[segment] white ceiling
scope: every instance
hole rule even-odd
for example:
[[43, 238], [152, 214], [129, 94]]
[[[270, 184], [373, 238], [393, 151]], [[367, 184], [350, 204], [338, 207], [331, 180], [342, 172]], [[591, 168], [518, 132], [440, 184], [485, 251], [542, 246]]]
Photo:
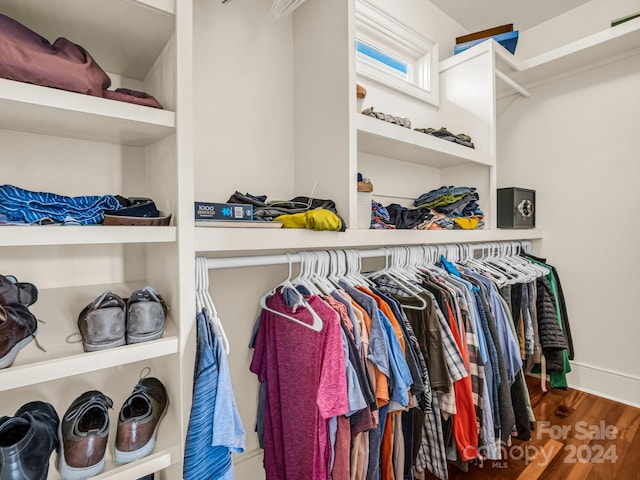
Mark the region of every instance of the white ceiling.
[[445, 13], [471, 32], [478, 31], [505, 24], [514, 23], [514, 30], [525, 30], [585, 3], [590, 0], [459, 0], [429, 0]]

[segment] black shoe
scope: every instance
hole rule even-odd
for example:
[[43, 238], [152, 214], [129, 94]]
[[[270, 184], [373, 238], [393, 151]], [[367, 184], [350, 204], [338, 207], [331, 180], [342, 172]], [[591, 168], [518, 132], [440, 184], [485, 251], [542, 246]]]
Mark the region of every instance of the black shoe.
[[59, 419], [55, 409], [50, 404], [39, 401], [34, 401], [26, 404], [17, 411], [14, 417], [0, 417], [0, 478], [8, 480], [46, 480], [48, 475], [50, 457], [53, 450], [58, 448], [57, 431]]

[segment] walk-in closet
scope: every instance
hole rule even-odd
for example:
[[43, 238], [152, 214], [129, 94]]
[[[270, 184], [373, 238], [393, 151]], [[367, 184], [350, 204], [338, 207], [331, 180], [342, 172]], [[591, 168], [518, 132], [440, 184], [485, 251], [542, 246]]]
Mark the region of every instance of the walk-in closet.
[[[329, 459], [322, 478], [428, 479], [441, 478], [637, 479], [632, 451], [640, 445], [640, 368], [637, 363], [639, 230], [634, 211], [640, 160], [636, 142], [640, 109], [640, 18], [615, 22], [640, 11], [640, 0], [569, 0], [552, 5], [494, 0], [471, 6], [441, 0], [0, 0], [1, 24], [42, 36], [31, 43], [46, 53], [63, 45], [76, 53], [61, 56], [109, 79], [97, 92], [74, 91], [0, 74], [0, 132], [2, 177], [0, 211], [0, 298], [18, 298], [19, 307], [0, 303], [0, 342], [15, 341], [3, 328], [12, 317], [26, 337], [0, 359], [0, 448], [8, 448], [2, 425], [28, 418], [21, 409], [37, 400], [52, 420], [74, 419], [74, 404], [86, 391], [101, 411], [102, 459], [75, 471], [64, 441], [82, 436], [50, 431], [51, 455], [42, 478], [156, 479], [196, 478], [198, 454], [194, 436], [214, 435], [215, 459], [209, 472], [214, 479], [276, 480], [278, 450], [261, 443], [266, 385], [261, 386], [255, 343], [265, 341], [276, 317], [286, 323], [308, 314], [316, 330], [302, 326], [301, 345], [328, 324], [316, 318], [308, 297], [331, 297], [333, 288], [374, 290], [398, 304], [398, 323], [388, 323], [409, 338], [416, 313], [441, 292], [438, 278], [449, 275], [452, 312], [453, 326], [485, 335], [476, 301], [523, 322], [508, 334], [522, 340], [522, 361], [509, 383], [518, 382], [519, 404], [536, 419], [511, 431], [494, 418], [497, 435], [512, 449], [500, 453], [475, 439], [473, 455], [450, 440], [443, 471], [432, 465], [434, 450], [421, 450], [419, 466], [406, 463], [416, 436], [403, 438], [391, 461], [372, 460], [379, 472], [366, 475], [360, 438], [336, 457], [335, 442], [350, 441], [343, 416], [329, 436], [303, 437], [305, 448], [326, 449], [315, 457]], [[228, 202], [236, 194], [264, 203], [330, 201], [342, 228], [260, 228], [194, 220], [194, 202]], [[525, 338], [535, 308], [530, 285], [547, 288], [546, 276], [555, 278], [548, 288], [559, 298], [555, 277], [561, 278], [563, 314], [570, 322], [571, 352], [560, 358], [568, 387], [541, 369], [527, 369]], [[68, 197], [93, 196], [129, 209], [152, 199], [159, 218], [142, 227], [118, 218], [114, 224], [80, 224], [68, 218], [21, 222], [10, 216], [13, 201], [48, 203], [28, 192], [46, 192]], [[112, 299], [129, 323], [148, 300], [164, 323], [148, 340], [129, 332], [120, 343], [97, 347], [86, 339], [87, 312]], [[410, 213], [442, 186], [456, 200], [472, 194], [471, 220], [424, 218], [404, 228], [373, 227], [371, 204]], [[535, 193], [535, 218], [527, 228], [500, 228], [498, 189], [513, 188]], [[139, 396], [155, 411], [143, 448], [123, 453], [126, 418]], [[457, 37], [511, 22], [519, 34], [515, 55], [491, 39], [453, 55]], [[421, 384], [395, 404], [384, 441], [399, 440], [405, 411], [431, 402], [432, 385]], [[362, 47], [373, 45], [403, 65], [381, 75]], [[206, 359], [220, 371], [213, 393], [202, 394], [193, 379], [207, 370]], [[260, 315], [284, 291], [282, 308], [290, 318]], [[223, 391], [226, 423], [205, 399]], [[334, 341], [348, 359], [349, 331], [337, 328]], [[492, 292], [529, 306], [520, 310], [491, 296]], [[544, 466], [524, 461], [530, 452], [549, 460]], [[0, 31], [0, 49], [8, 53], [12, 38]], [[0, 70], [16, 57], [0, 51]], [[191, 408], [195, 397], [206, 407], [196, 415]], [[0, 478], [11, 463], [0, 456]], [[30, 461], [13, 454], [11, 467]], [[414, 367], [419, 370], [418, 346], [414, 346]], [[350, 329], [356, 351], [362, 340]], [[210, 430], [195, 427], [215, 418]], [[68, 458], [59, 465], [60, 447]]]

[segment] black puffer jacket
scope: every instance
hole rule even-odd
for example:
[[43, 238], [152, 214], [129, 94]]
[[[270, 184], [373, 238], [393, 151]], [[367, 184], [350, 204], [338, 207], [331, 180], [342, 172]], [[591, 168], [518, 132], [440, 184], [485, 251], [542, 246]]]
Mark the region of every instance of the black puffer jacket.
[[568, 344], [565, 336], [559, 324], [557, 315], [555, 299], [550, 282], [546, 277], [537, 278], [537, 298], [536, 303], [539, 335], [541, 347], [547, 363], [547, 370], [552, 371], [564, 371], [564, 362], [562, 351], [568, 349]]

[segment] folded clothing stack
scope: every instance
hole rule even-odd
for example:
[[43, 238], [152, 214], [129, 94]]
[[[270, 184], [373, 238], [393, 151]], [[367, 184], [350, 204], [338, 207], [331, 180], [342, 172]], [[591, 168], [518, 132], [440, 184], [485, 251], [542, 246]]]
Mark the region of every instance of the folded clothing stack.
[[227, 203], [244, 204], [249, 204], [253, 206], [253, 220], [258, 221], [275, 221], [283, 223], [283, 228], [304, 228], [318, 230], [345, 231], [346, 223], [339, 215], [334, 201], [300, 196], [284, 201], [267, 201], [267, 195], [253, 195], [248, 193], [244, 194], [237, 191], [228, 199]]
[[467, 187], [443, 187], [427, 192], [414, 201], [414, 208], [409, 208], [396, 204], [391, 204], [385, 207], [373, 200], [370, 229], [411, 229], [426, 230], [481, 229], [484, 225], [483, 219], [484, 215], [477, 202], [479, 198], [475, 188]]
[[148, 226], [166, 226], [170, 224], [171, 214], [164, 215], [158, 210], [154, 201], [149, 198], [130, 197], [128, 198], [117, 195], [116, 197], [120, 204], [121, 208], [113, 210], [109, 210], [105, 211], [103, 225]]
[[454, 223], [453, 228], [460, 229], [481, 229], [484, 225], [483, 219], [484, 215], [478, 203], [479, 195], [474, 187], [467, 187], [444, 186], [430, 191], [422, 195], [414, 201], [415, 208], [429, 208], [452, 219]]
[[117, 195], [64, 196], [55, 193], [32, 191], [11, 185], [0, 185], [0, 224], [25, 224], [48, 225], [52, 224], [73, 225], [92, 225], [104, 223], [106, 225], [169, 225], [171, 215], [161, 217], [152, 199], [146, 198], [128, 198]]
[[0, 214], [4, 215], [7, 222], [13, 223], [36, 224], [51, 224], [88, 225], [101, 223], [105, 210], [118, 210], [123, 207], [114, 195], [92, 196], [81, 196], [71, 197], [45, 192], [30, 191], [11, 185], [0, 185]]

